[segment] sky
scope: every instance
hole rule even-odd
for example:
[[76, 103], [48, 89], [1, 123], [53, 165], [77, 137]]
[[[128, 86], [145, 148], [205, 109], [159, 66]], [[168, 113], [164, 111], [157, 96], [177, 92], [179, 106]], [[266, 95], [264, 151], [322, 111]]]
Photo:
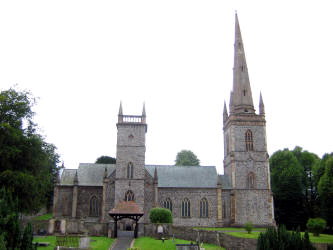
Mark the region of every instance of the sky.
[[31, 91], [38, 101], [34, 107], [35, 119], [47, 141], [56, 145], [66, 168], [77, 168], [80, 162], [85, 163], [94, 162], [101, 155], [116, 156], [117, 114], [122, 100], [124, 115], [140, 115], [144, 101], [146, 106], [148, 129], [146, 137], [146, 164], [174, 164], [177, 152], [183, 149], [193, 150], [203, 165], [215, 165], [219, 173], [223, 173], [223, 140], [222, 117], [224, 100], [228, 105], [232, 82], [234, 27], [234, 17], [237, 10], [243, 39], [254, 103], [257, 110], [261, 90], [264, 99], [266, 114], [268, 151], [270, 155], [278, 150], [286, 148], [292, 149], [297, 145], [321, 157], [324, 153], [333, 151], [332, 115], [333, 71], [333, 28], [332, 1], [282, 0], [223, 1], [219, 0], [138, 0], [112, 1], [95, 0], [19, 1], [0, 1], [0, 91], [16, 85], [18, 89]]

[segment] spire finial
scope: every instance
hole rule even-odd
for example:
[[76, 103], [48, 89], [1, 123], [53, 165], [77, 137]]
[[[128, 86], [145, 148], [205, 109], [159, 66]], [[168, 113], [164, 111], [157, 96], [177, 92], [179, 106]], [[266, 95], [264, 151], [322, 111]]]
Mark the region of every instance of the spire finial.
[[226, 122], [228, 118], [228, 114], [227, 110], [226, 101], [224, 101], [224, 105], [223, 116], [223, 123], [225, 123]]
[[260, 93], [259, 108], [259, 114], [261, 115], [265, 115], [265, 109], [263, 100], [261, 91]]
[[142, 116], [145, 117], [146, 117], [145, 103], [144, 101], [143, 105]]
[[107, 178], [107, 167], [105, 167], [104, 174], [104, 179]]
[[158, 177], [157, 173], [157, 169], [155, 166], [154, 175], [154, 183], [158, 183]]
[[74, 185], [77, 185], [78, 183], [78, 174], [77, 170], [76, 170], [74, 178]]
[[120, 101], [119, 110], [118, 116], [119, 115], [123, 115], [122, 102], [123, 101]]

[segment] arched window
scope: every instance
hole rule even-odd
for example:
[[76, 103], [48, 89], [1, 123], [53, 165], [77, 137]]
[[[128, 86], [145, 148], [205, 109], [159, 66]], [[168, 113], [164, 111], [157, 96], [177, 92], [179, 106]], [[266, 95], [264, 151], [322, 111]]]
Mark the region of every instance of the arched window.
[[182, 204], [181, 209], [182, 209], [181, 213], [182, 217], [190, 217], [190, 203], [189, 199], [185, 198], [182, 202]]
[[245, 134], [245, 141], [246, 147], [246, 151], [253, 151], [253, 138], [252, 131], [248, 129]]
[[200, 217], [208, 217], [208, 202], [206, 198], [202, 198], [204, 199], [201, 199], [200, 204]]
[[172, 202], [170, 198], [168, 198], [162, 202], [164, 203], [162, 204], [164, 208], [169, 209], [171, 212], [172, 210]]
[[248, 188], [252, 189], [255, 188], [255, 174], [252, 172], [251, 171], [248, 175]]
[[134, 193], [130, 190], [128, 190], [125, 194], [125, 201], [134, 201]]
[[130, 161], [130, 163], [128, 163], [127, 170], [127, 177], [128, 179], [132, 179], [133, 177], [133, 165]]
[[94, 217], [98, 217], [100, 212], [99, 204], [98, 199], [96, 196], [92, 196], [90, 200], [90, 205], [89, 216]]

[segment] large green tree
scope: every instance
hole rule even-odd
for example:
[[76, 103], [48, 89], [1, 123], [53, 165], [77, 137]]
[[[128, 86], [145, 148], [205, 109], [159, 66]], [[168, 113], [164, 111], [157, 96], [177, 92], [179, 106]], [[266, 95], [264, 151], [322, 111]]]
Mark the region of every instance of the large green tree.
[[304, 172], [302, 167], [293, 153], [287, 149], [275, 152], [270, 158], [271, 178], [272, 189], [274, 197], [275, 211], [275, 217], [278, 224], [284, 224], [290, 228], [296, 228], [300, 225], [306, 226], [305, 225], [307, 218], [305, 211], [305, 204], [303, 176]]
[[98, 158], [97, 159], [95, 163], [106, 164], [116, 164], [116, 158], [115, 158], [108, 156], [103, 156], [105, 155], [101, 156]]
[[333, 226], [333, 157], [328, 155], [323, 160], [323, 164], [325, 167], [324, 172], [319, 181], [318, 186], [318, 191], [320, 196], [321, 204], [321, 210], [322, 214], [326, 220], [328, 225], [332, 230]]
[[42, 135], [37, 133], [38, 127], [33, 121], [34, 114], [31, 107], [35, 104], [35, 100], [29, 92], [25, 91], [19, 91], [11, 88], [0, 92], [0, 188], [3, 187], [12, 192], [14, 197], [18, 197], [18, 206], [19, 212], [30, 213], [37, 211], [49, 201], [52, 195], [53, 183], [59, 170], [59, 156], [56, 152], [55, 146], [46, 142]]
[[192, 151], [188, 150], [182, 150], [177, 154], [176, 159], [176, 161], [175, 162], [177, 166], [198, 166], [200, 165], [200, 161], [197, 157]]

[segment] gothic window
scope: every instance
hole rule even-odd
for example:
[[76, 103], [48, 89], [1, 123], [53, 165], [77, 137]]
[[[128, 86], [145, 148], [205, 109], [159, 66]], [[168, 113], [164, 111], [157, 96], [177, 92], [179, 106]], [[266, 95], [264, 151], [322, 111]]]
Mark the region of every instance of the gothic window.
[[125, 194], [125, 201], [134, 201], [134, 193], [130, 190], [128, 190]]
[[92, 196], [90, 200], [90, 205], [89, 216], [94, 217], [98, 217], [99, 215], [99, 211], [100, 211], [98, 199], [96, 196]]
[[253, 151], [253, 138], [252, 131], [249, 129], [248, 129], [245, 134], [245, 141], [246, 147], [246, 151]]
[[170, 198], [168, 198], [162, 202], [164, 203], [162, 204], [164, 208], [169, 209], [171, 212], [172, 210], [172, 202]]
[[128, 163], [127, 170], [127, 177], [128, 179], [132, 179], [133, 177], [133, 163], [129, 162], [131, 163]]
[[252, 172], [251, 171], [248, 175], [248, 188], [252, 189], [255, 188], [255, 174]]
[[182, 204], [181, 209], [182, 209], [181, 213], [182, 217], [190, 217], [190, 203], [189, 199], [185, 198], [182, 202]]
[[208, 202], [206, 198], [202, 198], [204, 199], [201, 199], [200, 204], [200, 217], [208, 217]]

